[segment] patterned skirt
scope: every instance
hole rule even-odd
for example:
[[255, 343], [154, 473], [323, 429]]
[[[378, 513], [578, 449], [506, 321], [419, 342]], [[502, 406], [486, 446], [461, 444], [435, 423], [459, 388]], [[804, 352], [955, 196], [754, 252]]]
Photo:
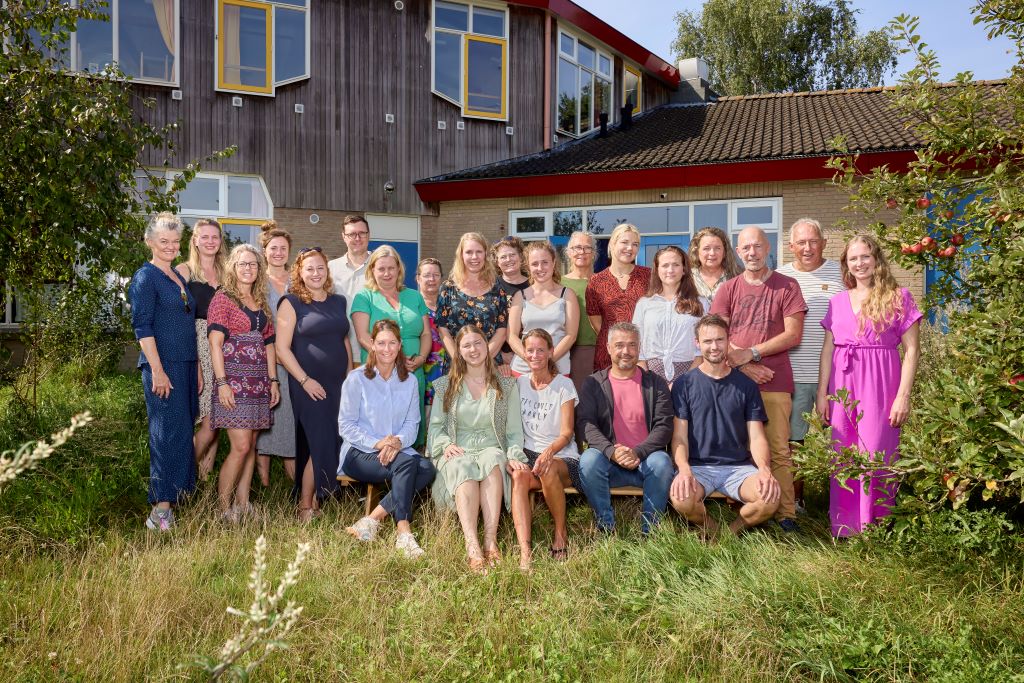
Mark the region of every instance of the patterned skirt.
[[197, 424], [203, 419], [209, 416], [211, 412], [211, 399], [213, 391], [213, 372], [210, 354], [207, 319], [196, 319], [195, 324], [198, 357], [203, 379], [203, 389], [199, 396], [199, 414], [196, 420]]
[[664, 359], [658, 358], [651, 358], [647, 361], [649, 370], [657, 374], [663, 378], [671, 385], [675, 380], [689, 369], [692, 363], [692, 360], [673, 363], [673, 369], [671, 373], [668, 372], [664, 363]]
[[263, 338], [257, 330], [231, 336], [223, 344], [225, 375], [234, 395], [236, 407], [232, 410], [223, 407], [216, 398], [212, 402], [212, 412], [211, 423], [214, 428], [245, 429], [268, 429], [272, 423], [270, 408], [270, 384], [267, 372], [267, 356]]

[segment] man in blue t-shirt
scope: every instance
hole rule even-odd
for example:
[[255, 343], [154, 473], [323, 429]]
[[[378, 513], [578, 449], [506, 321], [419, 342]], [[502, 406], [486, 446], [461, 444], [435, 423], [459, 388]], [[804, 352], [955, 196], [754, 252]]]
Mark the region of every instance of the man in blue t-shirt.
[[677, 379], [673, 386], [672, 397], [676, 416], [671, 447], [678, 472], [671, 485], [670, 497], [673, 507], [690, 522], [712, 535], [718, 531], [718, 524], [707, 515], [703, 498], [717, 491], [744, 503], [737, 518], [728, 526], [735, 534], [770, 519], [778, 508], [780, 500], [780, 485], [772, 474], [770, 450], [764, 426], [767, 416], [758, 386], [749, 378], [728, 365], [728, 323], [717, 315], [706, 315], [697, 323], [696, 334], [703, 361], [701, 365]]

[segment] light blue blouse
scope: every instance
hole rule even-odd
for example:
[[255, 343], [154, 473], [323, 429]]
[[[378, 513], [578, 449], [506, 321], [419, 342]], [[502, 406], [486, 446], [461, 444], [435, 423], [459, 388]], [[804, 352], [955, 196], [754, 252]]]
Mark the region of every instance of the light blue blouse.
[[390, 378], [386, 380], [377, 372], [373, 379], [367, 378], [362, 367], [349, 373], [343, 384], [338, 419], [339, 431], [344, 442], [341, 449], [338, 473], [343, 474], [342, 470], [348, 451], [354, 447], [364, 452], [376, 452], [375, 444], [386, 436], [397, 435], [403, 445], [402, 453], [417, 455], [414, 446], [418, 435], [420, 420], [420, 404], [419, 385], [416, 377], [411, 372], [404, 382], [399, 380], [397, 371], [393, 371]]

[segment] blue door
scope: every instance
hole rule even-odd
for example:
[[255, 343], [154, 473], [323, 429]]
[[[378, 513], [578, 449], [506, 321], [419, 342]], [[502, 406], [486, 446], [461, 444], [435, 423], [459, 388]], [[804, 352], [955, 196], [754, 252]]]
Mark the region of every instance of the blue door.
[[679, 235], [641, 236], [640, 251], [637, 258], [637, 264], [649, 267], [653, 267], [655, 256], [659, 249], [666, 246], [678, 246], [684, 253], [688, 252], [690, 241], [690, 234], [677, 234]]
[[371, 251], [385, 244], [395, 249], [398, 253], [403, 263], [405, 271], [404, 283], [406, 287], [413, 289], [417, 289], [417, 285], [415, 279], [415, 273], [419, 260], [419, 245], [415, 242], [401, 242], [397, 241], [393, 242], [377, 241], [371, 240], [368, 247]]

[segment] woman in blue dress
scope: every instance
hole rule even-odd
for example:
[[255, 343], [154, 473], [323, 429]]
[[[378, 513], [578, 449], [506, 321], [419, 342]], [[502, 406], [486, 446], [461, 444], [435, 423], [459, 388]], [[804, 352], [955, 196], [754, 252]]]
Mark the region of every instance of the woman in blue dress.
[[289, 388], [295, 424], [295, 490], [299, 499], [299, 520], [305, 523], [320, 515], [320, 501], [337, 490], [340, 442], [337, 426], [342, 384], [352, 366], [346, 301], [344, 296], [334, 294], [326, 257], [319, 247], [301, 250], [292, 267], [289, 292], [280, 299], [277, 316], [276, 345], [279, 360], [289, 374]]
[[145, 232], [145, 241], [153, 257], [134, 273], [129, 289], [133, 330], [142, 350], [137, 366], [141, 370], [149, 428], [150, 472], [148, 500], [153, 507], [146, 521], [146, 527], [163, 532], [174, 526], [172, 506], [194, 489], [196, 477], [196, 466], [193, 444], [193, 426], [199, 411], [199, 394], [202, 388], [202, 378], [199, 370], [195, 329], [195, 300], [189, 291], [185, 278], [171, 267], [180, 250], [182, 223], [173, 213], [163, 211], [150, 221]]

